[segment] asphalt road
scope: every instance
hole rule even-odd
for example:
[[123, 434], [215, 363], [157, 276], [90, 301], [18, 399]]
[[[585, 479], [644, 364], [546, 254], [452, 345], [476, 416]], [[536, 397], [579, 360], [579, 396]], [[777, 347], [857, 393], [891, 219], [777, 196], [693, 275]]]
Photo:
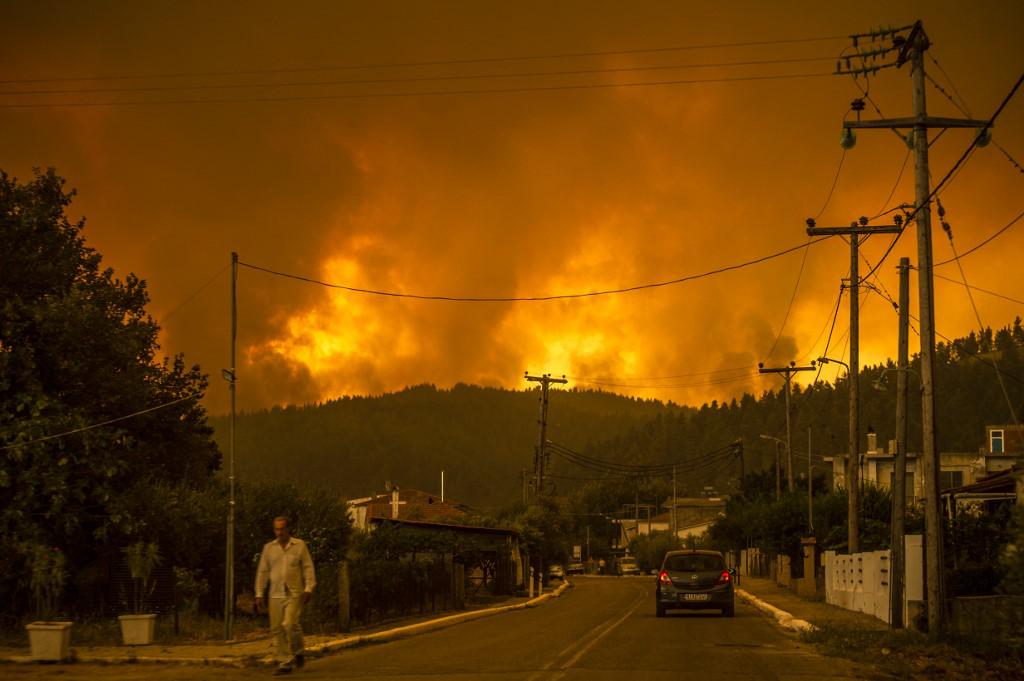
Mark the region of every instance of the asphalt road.
[[[389, 643], [349, 650], [309, 662], [286, 679], [371, 679], [375, 681], [456, 680], [486, 679], [524, 681], [726, 680], [817, 680], [866, 678], [866, 674], [844, 660], [823, 657], [774, 626], [765, 616], [738, 601], [735, 618], [723, 618], [716, 612], [671, 613], [661, 620], [654, 615], [653, 578], [576, 578], [575, 587], [559, 598], [537, 608], [512, 612]], [[24, 667], [0, 669], [0, 676], [7, 678], [114, 679], [150, 681], [165, 679], [249, 679], [270, 677], [270, 669], [226, 669], [195, 667], [74, 665], [57, 668]]]

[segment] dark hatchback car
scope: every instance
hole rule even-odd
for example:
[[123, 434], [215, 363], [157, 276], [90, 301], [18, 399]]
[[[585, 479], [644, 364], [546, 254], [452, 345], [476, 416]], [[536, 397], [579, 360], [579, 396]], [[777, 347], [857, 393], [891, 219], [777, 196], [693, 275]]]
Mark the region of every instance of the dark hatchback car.
[[727, 567], [721, 553], [715, 551], [697, 550], [682, 550], [666, 552], [658, 577], [656, 592], [656, 616], [663, 617], [668, 609], [719, 609], [726, 618], [734, 616], [734, 593], [732, 573]]

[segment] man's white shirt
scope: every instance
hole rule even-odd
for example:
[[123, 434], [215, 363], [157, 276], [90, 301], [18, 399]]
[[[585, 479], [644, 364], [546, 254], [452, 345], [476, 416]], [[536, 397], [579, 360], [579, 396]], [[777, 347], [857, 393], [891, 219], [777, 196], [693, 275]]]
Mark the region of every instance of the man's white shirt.
[[283, 547], [277, 539], [267, 543], [262, 550], [256, 577], [255, 597], [263, 597], [268, 580], [270, 584], [269, 598], [284, 598], [306, 592], [312, 593], [316, 583], [314, 566], [307, 545], [303, 540], [292, 537]]

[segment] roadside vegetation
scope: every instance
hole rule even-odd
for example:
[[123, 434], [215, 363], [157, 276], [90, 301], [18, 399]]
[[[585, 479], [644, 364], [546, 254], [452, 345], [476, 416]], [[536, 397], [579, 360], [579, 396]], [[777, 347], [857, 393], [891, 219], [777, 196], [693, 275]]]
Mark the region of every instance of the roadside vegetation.
[[878, 671], [878, 679], [904, 679], [908, 681], [923, 681], [937, 679], [952, 681], [1019, 681], [1024, 664], [1024, 646], [999, 640], [976, 638], [946, 637], [938, 641], [930, 641], [926, 635], [907, 630], [866, 629], [845, 624], [820, 626], [801, 634], [801, 639], [814, 645], [824, 654], [873, 665]]

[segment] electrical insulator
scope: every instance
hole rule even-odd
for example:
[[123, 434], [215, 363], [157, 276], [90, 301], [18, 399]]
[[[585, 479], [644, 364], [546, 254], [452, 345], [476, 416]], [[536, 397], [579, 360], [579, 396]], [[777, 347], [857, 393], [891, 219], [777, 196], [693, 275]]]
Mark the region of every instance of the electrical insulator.
[[850, 149], [854, 147], [856, 143], [856, 136], [854, 132], [851, 128], [846, 128], [844, 127], [841, 133], [840, 142], [840, 146], [844, 149]]

